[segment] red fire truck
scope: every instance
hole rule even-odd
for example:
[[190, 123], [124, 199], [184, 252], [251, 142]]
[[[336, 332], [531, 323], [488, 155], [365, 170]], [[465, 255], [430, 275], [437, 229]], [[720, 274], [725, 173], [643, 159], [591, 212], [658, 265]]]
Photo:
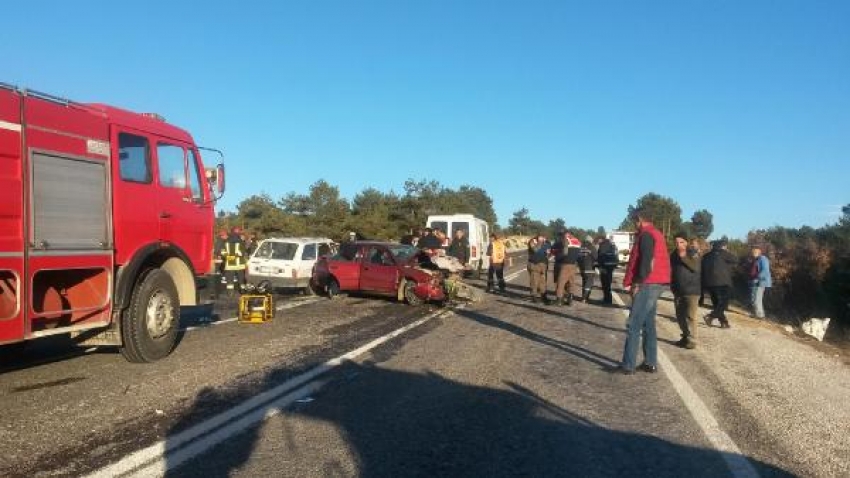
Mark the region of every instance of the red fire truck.
[[0, 344], [10, 344], [58, 334], [68, 334], [82, 344], [119, 346], [123, 355], [132, 362], [149, 362], [165, 357], [175, 347], [181, 306], [196, 305], [198, 298], [197, 279], [211, 272], [213, 240], [214, 202], [224, 192], [224, 165], [208, 170], [204, 168], [199, 150], [189, 133], [152, 114], [140, 114], [100, 104], [84, 104], [0, 83]]

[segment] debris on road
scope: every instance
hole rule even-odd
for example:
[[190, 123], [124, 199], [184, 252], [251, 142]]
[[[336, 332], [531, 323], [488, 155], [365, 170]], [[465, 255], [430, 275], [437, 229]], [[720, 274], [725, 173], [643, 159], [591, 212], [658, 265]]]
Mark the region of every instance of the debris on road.
[[815, 338], [819, 341], [823, 341], [827, 329], [832, 318], [813, 318], [801, 324], [803, 332]]

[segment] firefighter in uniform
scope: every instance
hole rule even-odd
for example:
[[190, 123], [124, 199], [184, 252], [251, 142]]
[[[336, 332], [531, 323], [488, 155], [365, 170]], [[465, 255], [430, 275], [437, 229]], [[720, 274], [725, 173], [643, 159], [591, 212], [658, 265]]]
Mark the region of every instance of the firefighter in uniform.
[[504, 241], [497, 236], [494, 232], [491, 236], [491, 242], [488, 247], [487, 254], [490, 260], [490, 263], [488, 271], [487, 292], [493, 292], [494, 286], [494, 274], [498, 282], [499, 292], [504, 293], [506, 288], [504, 277], [504, 264], [506, 256], [506, 247]]
[[228, 290], [234, 289], [236, 283], [240, 288], [245, 282], [245, 271], [247, 267], [247, 255], [245, 245], [241, 235], [241, 228], [237, 227], [233, 227], [231, 233], [223, 245], [221, 253], [224, 265], [224, 270], [227, 276], [227, 286]]
[[214, 259], [215, 269], [219, 276], [221, 283], [226, 283], [227, 280], [224, 268], [224, 259], [222, 254], [225, 248], [228, 237], [228, 233], [226, 228], [222, 228], [219, 233], [215, 241], [214, 250]]

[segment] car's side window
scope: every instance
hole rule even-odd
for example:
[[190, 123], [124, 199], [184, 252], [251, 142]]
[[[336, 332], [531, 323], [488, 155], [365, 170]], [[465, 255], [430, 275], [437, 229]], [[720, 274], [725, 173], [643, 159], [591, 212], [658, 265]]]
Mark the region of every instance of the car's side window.
[[369, 262], [380, 265], [385, 265], [390, 266], [395, 264], [389, 252], [385, 250], [378, 248], [372, 248], [369, 255]]
[[269, 258], [272, 253], [272, 244], [269, 242], [264, 242], [255, 253], [255, 257], [260, 258]]
[[304, 260], [316, 260], [317, 256], [316, 257], [316, 252], [317, 252], [315, 243], [312, 243], [304, 245], [303, 251], [301, 259]]
[[381, 253], [380, 249], [374, 248], [374, 247], [370, 249], [368, 257], [369, 262], [373, 264], [381, 264], [382, 262]]

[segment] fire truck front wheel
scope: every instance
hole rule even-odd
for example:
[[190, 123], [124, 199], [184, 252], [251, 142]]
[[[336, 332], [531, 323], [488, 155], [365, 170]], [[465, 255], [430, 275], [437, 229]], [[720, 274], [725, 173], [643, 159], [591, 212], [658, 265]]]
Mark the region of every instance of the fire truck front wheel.
[[177, 290], [172, 279], [165, 271], [158, 269], [150, 269], [141, 276], [133, 293], [130, 306], [122, 319], [121, 328], [123, 342], [122, 355], [131, 362], [152, 362], [166, 357], [174, 348], [177, 338], [179, 319], [179, 302]]

